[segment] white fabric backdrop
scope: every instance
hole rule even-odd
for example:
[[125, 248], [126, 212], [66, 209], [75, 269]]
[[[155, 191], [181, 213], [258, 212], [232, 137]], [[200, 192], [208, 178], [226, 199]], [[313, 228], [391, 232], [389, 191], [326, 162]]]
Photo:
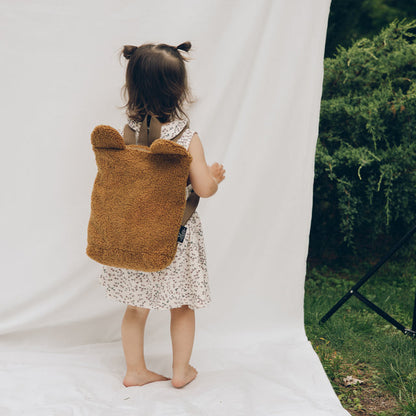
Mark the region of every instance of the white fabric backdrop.
[[[0, 414], [5, 415], [279, 415], [338, 416], [350, 414], [342, 408], [304, 331], [303, 311], [304, 283], [312, 203], [314, 159], [323, 75], [323, 55], [330, 0], [261, 0], [96, 1], [57, 2], [52, 0], [22, 1], [3, 0], [0, 4], [1, 86], [3, 141], [1, 211], [1, 277]], [[201, 200], [199, 210], [203, 222], [213, 304], [196, 312], [196, 335], [191, 363], [199, 370], [197, 379], [180, 391], [172, 388], [169, 381], [127, 388], [122, 385], [125, 367], [119, 331], [125, 306], [106, 298], [96, 279], [102, 266], [85, 256], [91, 194], [96, 168], [89, 135], [96, 124], [109, 124], [119, 128], [125, 123], [120, 90], [124, 82], [125, 64], [116, 58], [122, 45], [155, 42], [178, 44], [188, 39], [193, 43], [192, 60], [188, 65], [191, 86], [197, 101], [190, 111], [191, 128], [199, 132], [209, 164], [216, 160], [224, 164], [228, 174], [214, 198]], [[169, 330], [169, 311], [151, 311], [145, 333], [145, 356], [149, 368], [171, 377], [171, 348]]]

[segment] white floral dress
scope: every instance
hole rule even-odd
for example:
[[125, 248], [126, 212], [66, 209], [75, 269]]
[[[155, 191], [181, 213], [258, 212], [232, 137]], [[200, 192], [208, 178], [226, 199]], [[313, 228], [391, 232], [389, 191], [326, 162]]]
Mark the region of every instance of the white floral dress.
[[[177, 252], [171, 264], [162, 270], [154, 272], [146, 272], [103, 265], [102, 271], [98, 278], [99, 283], [106, 289], [105, 295], [110, 298], [122, 303], [145, 308], [163, 310], [188, 305], [192, 309], [206, 307], [211, 301], [210, 290], [208, 278], [206, 253], [201, 221], [198, 213], [196, 210], [186, 224], [187, 229], [183, 243], [178, 242]], [[173, 138], [185, 127], [186, 121], [177, 119], [171, 122], [162, 125], [161, 132], [161, 137], [168, 140]], [[187, 149], [194, 133], [188, 127], [177, 142]], [[141, 123], [128, 118], [128, 125], [138, 132]], [[190, 184], [187, 189], [189, 195]], [[121, 134], [124, 129], [120, 129]]]

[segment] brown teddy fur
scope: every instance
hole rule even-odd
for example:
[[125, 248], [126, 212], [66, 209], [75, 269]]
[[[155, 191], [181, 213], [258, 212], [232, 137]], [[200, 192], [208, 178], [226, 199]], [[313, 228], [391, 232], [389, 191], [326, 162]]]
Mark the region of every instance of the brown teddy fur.
[[155, 271], [163, 269], [171, 263], [176, 253], [178, 233], [186, 203], [186, 188], [191, 156], [184, 147], [170, 140], [156, 139], [150, 147], [139, 145], [126, 145], [122, 136], [112, 126], [100, 125], [95, 127], [91, 134], [91, 141], [95, 155], [98, 170], [91, 197], [91, 212], [88, 228], [88, 244], [85, 253], [92, 259], [102, 264], [145, 271]]

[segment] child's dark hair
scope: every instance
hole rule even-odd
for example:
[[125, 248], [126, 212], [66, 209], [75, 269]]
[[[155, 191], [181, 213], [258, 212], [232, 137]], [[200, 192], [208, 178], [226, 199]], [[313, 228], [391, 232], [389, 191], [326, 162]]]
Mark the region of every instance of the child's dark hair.
[[185, 64], [188, 59], [182, 55], [180, 51], [188, 52], [191, 47], [191, 42], [184, 42], [176, 47], [165, 44], [144, 44], [140, 46], [124, 45], [121, 54], [129, 61], [126, 70], [126, 82], [122, 89], [125, 100], [127, 91], [128, 98], [127, 102], [122, 108], [127, 107], [127, 116], [137, 121], [142, 122], [148, 113], [156, 116], [161, 123], [172, 121], [175, 117], [182, 118], [187, 118], [183, 105], [187, 102], [192, 102], [189, 89]]

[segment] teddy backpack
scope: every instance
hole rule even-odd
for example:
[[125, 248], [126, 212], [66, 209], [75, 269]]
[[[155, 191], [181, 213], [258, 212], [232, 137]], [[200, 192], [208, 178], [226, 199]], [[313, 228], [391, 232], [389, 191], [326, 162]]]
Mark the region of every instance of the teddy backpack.
[[150, 272], [163, 269], [171, 263], [176, 253], [178, 243], [183, 241], [186, 231], [185, 224], [198, 205], [199, 197], [192, 189], [187, 199], [187, 187], [189, 183], [189, 170], [192, 157], [186, 149], [176, 142], [188, 127], [188, 125], [172, 140], [161, 139], [161, 123], [154, 117], [147, 115], [141, 125], [139, 133], [133, 131], [127, 123], [124, 127], [124, 139], [117, 130], [107, 125], [97, 125], [91, 133], [91, 141], [98, 169], [91, 196], [91, 211], [88, 227], [86, 255], [99, 263], [106, 265]]

